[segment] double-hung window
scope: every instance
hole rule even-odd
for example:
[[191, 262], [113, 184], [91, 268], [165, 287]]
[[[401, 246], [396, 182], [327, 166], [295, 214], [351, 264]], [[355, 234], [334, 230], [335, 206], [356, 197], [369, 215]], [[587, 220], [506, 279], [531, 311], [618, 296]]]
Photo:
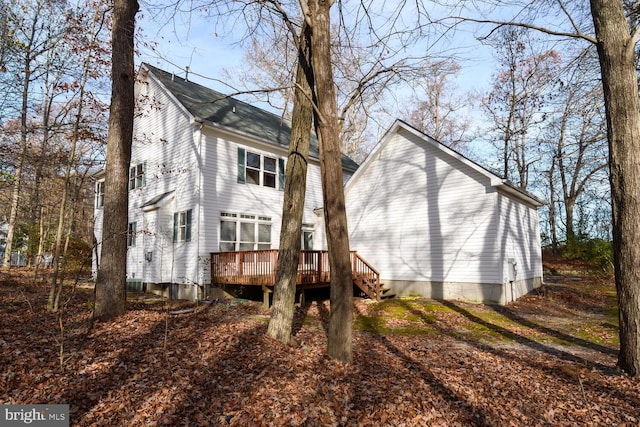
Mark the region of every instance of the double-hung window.
[[284, 159], [249, 151], [240, 147], [238, 149], [238, 161], [237, 182], [244, 184], [252, 184], [284, 190], [284, 175], [285, 171], [284, 164]]
[[96, 188], [95, 192], [96, 196], [96, 208], [102, 208], [104, 205], [104, 181], [100, 181], [96, 183]]
[[145, 179], [146, 163], [141, 163], [134, 165], [130, 166], [129, 175], [129, 191], [134, 189], [143, 187], [145, 184]]
[[229, 213], [223, 212], [221, 216], [220, 241], [220, 251], [231, 251], [264, 250], [271, 249], [271, 217], [248, 214]]
[[185, 210], [187, 211], [178, 212], [174, 213], [173, 236], [173, 242], [191, 242], [192, 210]]
[[130, 247], [134, 247], [137, 245], [136, 244], [137, 222], [132, 222], [128, 224], [127, 235], [127, 246]]

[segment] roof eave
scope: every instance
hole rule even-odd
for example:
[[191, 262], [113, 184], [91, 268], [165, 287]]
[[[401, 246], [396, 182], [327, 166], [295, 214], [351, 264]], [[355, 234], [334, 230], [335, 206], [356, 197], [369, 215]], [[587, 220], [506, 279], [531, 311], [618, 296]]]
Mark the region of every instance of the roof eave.
[[507, 180], [501, 180], [501, 182], [497, 183], [492, 182], [492, 186], [499, 189], [504, 192], [520, 200], [537, 208], [545, 205], [546, 203], [529, 193], [523, 190], [516, 187]]

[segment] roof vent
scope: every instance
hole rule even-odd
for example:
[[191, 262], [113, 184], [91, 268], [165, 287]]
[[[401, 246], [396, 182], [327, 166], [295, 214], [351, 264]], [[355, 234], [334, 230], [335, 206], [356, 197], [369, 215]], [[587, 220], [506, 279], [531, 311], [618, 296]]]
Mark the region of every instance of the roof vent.
[[185, 81], [188, 81], [189, 73], [189, 66], [186, 66], [185, 69]]
[[236, 108], [234, 105], [232, 108], [232, 112], [235, 113], [236, 112]]

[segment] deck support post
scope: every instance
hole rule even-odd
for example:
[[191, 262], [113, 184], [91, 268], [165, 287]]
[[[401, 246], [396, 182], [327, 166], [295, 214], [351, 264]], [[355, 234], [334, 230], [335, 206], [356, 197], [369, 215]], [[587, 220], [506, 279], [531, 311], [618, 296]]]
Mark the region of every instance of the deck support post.
[[269, 295], [273, 292], [267, 286], [263, 285], [262, 287], [263, 293], [263, 306], [266, 310], [270, 308], [270, 297]]

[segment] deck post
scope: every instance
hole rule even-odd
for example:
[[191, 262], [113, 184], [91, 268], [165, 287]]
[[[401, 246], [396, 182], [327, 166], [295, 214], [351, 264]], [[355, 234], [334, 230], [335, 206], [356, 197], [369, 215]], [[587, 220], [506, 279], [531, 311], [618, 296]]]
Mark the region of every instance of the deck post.
[[264, 285], [262, 286], [263, 294], [263, 308], [268, 309], [270, 308], [270, 299], [269, 294], [273, 292], [266, 286]]

